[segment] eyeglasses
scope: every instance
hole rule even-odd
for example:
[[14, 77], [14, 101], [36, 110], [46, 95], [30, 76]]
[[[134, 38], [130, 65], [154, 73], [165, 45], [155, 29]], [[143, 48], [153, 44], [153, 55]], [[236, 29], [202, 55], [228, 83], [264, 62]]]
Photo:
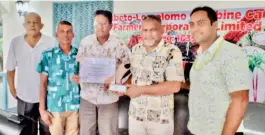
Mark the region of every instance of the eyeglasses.
[[36, 21], [27, 21], [24, 23], [28, 25], [32, 24], [35, 25], [40, 23]]
[[104, 23], [96, 21], [94, 22], [94, 26], [101, 26], [106, 27], [110, 24], [105, 22]]

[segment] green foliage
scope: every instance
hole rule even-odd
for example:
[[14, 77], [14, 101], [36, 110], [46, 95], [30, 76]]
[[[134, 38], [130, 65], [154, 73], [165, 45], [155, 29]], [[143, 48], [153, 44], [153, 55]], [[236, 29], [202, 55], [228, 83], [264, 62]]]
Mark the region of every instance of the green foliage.
[[263, 64], [265, 64], [265, 59], [264, 54], [255, 54], [253, 55], [248, 55], [249, 61], [248, 60], [250, 70], [253, 72], [255, 68], [259, 68], [264, 71], [264, 69], [260, 66]]

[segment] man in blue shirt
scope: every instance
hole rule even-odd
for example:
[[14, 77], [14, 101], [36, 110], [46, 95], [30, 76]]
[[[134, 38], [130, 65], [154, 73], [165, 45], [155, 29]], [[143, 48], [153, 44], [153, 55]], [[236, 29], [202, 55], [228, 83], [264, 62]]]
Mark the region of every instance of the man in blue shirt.
[[43, 52], [41, 61], [38, 65], [37, 70], [41, 75], [41, 81], [40, 86], [41, 90], [40, 95], [40, 105], [39, 109], [42, 120], [49, 126], [50, 133], [53, 135], [77, 135], [79, 131], [79, 115], [78, 113], [80, 101], [80, 97], [78, 85], [72, 83], [70, 78], [75, 72], [74, 70], [78, 64], [76, 61], [77, 50], [78, 49], [70, 45], [74, 36], [73, 29], [71, 23], [66, 21], [61, 21], [57, 28], [56, 36], [59, 41], [59, 45], [49, 50]]

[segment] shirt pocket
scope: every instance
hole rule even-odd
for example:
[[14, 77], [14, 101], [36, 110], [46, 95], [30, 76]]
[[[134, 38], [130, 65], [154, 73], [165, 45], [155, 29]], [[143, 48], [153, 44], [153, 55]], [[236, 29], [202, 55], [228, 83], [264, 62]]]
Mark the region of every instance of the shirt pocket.
[[152, 64], [153, 64], [152, 67], [153, 65], [153, 69], [165, 69], [167, 67], [168, 63], [167, 58], [166, 60], [166, 56], [156, 56]]

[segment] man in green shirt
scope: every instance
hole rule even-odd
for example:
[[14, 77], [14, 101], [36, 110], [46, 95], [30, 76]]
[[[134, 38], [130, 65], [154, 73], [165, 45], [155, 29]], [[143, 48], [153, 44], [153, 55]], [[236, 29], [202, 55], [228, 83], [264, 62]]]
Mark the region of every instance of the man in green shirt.
[[[79, 87], [70, 80], [71, 76], [75, 73], [75, 69], [78, 64], [76, 61], [76, 57], [78, 50], [71, 45], [72, 40], [74, 37], [73, 29], [71, 23], [66, 21], [61, 21], [58, 26], [57, 30], [56, 35], [59, 41], [59, 45], [49, 50], [43, 52], [41, 61], [38, 65], [37, 70], [41, 75], [41, 81], [40, 86], [41, 90], [40, 95], [40, 105], [39, 109], [42, 120], [49, 126], [50, 133], [53, 135], [77, 135], [79, 131], [79, 115], [78, 113], [80, 101]], [[45, 107], [47, 103], [47, 108]]]

